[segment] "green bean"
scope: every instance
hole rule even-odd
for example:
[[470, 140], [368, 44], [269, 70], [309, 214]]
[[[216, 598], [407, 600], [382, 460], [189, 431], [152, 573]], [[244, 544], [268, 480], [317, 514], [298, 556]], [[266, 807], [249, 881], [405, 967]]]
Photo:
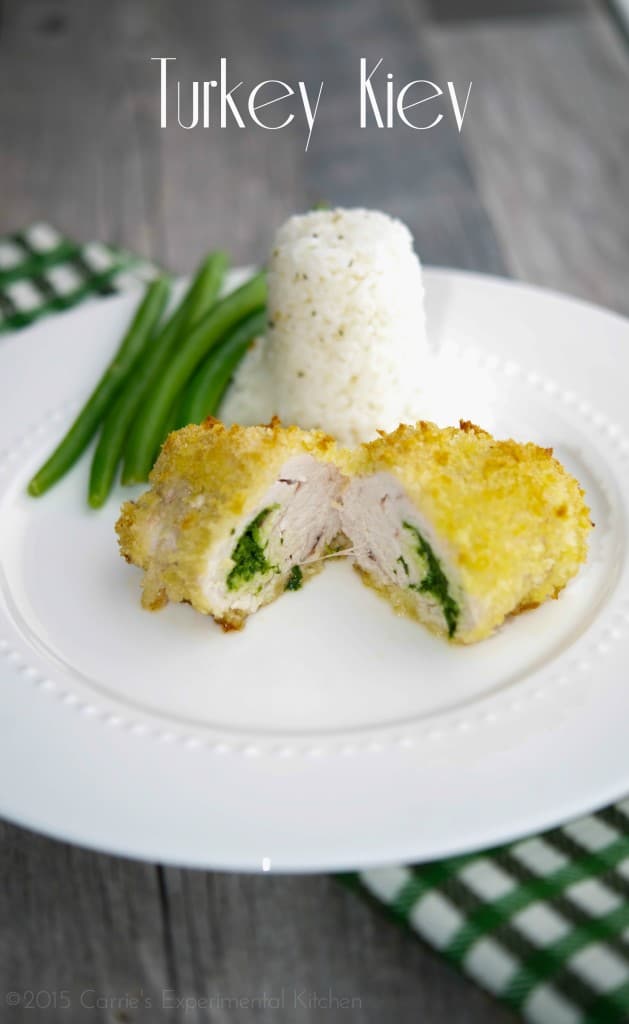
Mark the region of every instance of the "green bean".
[[89, 443], [115, 397], [122, 387], [138, 357], [151, 338], [160, 319], [169, 295], [170, 283], [166, 277], [159, 277], [150, 284], [114, 357], [79, 414], [62, 440], [48, 459], [28, 484], [28, 492], [35, 497], [41, 495], [62, 478], [78, 459]]
[[93, 509], [101, 508], [106, 501], [112, 487], [127, 433], [130, 419], [129, 410], [128, 393], [124, 390], [116, 399], [103, 425], [97, 446], [91, 464], [88, 492], [88, 503]]
[[185, 396], [185, 389], [176, 398], [170, 410], [166, 424], [164, 428], [161, 442], [159, 448], [164, 443], [170, 433], [180, 427], [180, 410], [182, 406], [182, 401]]
[[184, 333], [196, 324], [214, 305], [223, 282], [228, 265], [228, 258], [225, 252], [218, 250], [212, 252], [204, 258], [197, 270], [177, 312], [182, 311], [184, 315], [184, 321], [179, 332], [178, 341], [182, 340]]
[[163, 371], [177, 345], [194, 325], [214, 304], [222, 282], [227, 264], [227, 256], [221, 252], [214, 252], [203, 261], [186, 294], [177, 308], [143, 357], [139, 359], [114, 405], [105, 420], [92, 462], [87, 500], [92, 508], [101, 508], [110, 492], [132, 423], [140, 406]]
[[179, 411], [178, 426], [184, 426], [191, 423], [201, 423], [208, 415], [215, 415], [236, 368], [242, 359], [254, 338], [264, 333], [266, 326], [266, 312], [262, 310], [252, 314], [239, 324], [215, 349], [211, 350], [188, 384]]
[[166, 425], [164, 428], [162, 442], [163, 443], [169, 434], [183, 425], [180, 420], [180, 412], [186, 392], [185, 389], [177, 397], [171, 408]]
[[156, 384], [135, 422], [127, 444], [123, 479], [124, 483], [139, 483], [147, 479], [164, 434], [175, 399], [199, 365], [213, 347], [242, 320], [252, 312], [262, 308], [266, 300], [266, 282], [264, 273], [260, 273], [239, 288], [222, 299], [193, 329], [174, 354], [171, 362]]

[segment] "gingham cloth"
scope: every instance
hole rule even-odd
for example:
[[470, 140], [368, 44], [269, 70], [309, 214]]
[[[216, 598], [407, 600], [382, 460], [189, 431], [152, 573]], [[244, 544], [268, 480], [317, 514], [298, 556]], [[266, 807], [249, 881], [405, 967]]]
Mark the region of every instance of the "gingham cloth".
[[[342, 880], [386, 909], [456, 966], [527, 1020], [542, 1024], [607, 1024], [629, 1021], [629, 804], [628, 800], [539, 836], [480, 853], [416, 866], [399, 866], [340, 876]], [[68, 308], [91, 296], [137, 285], [155, 275], [156, 267], [123, 251], [98, 243], [76, 246], [47, 225], [40, 224], [0, 240], [0, 331], [23, 327], [43, 315]]]
[[63, 237], [48, 224], [38, 223], [25, 230], [0, 239], [0, 332], [27, 326], [44, 315], [65, 310], [88, 298], [138, 286], [156, 275], [159, 271], [153, 264], [121, 249], [94, 242], [79, 245]]

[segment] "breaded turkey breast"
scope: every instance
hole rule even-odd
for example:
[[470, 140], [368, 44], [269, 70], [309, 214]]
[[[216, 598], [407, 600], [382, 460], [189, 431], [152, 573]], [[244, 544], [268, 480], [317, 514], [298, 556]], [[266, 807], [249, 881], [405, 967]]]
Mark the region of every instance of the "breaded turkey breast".
[[417, 618], [435, 632], [464, 644], [487, 637], [509, 615], [557, 596], [586, 559], [590, 518], [581, 487], [546, 448], [497, 439], [470, 423], [462, 422], [459, 430], [423, 422], [403, 427], [355, 450], [349, 461], [350, 480], [343, 497], [340, 525], [352, 543], [354, 562], [365, 580], [388, 598], [396, 610]]
[[187, 601], [229, 629], [240, 629], [246, 617], [287, 590], [297, 589], [332, 550], [350, 556], [365, 581], [389, 599], [396, 611], [413, 616], [436, 633], [463, 644], [488, 637], [509, 615], [557, 596], [585, 560], [591, 523], [581, 487], [546, 448], [495, 439], [470, 423], [442, 429], [428, 422], [404, 427], [353, 450], [337, 448], [333, 439], [321, 432], [281, 427], [277, 421], [266, 427], [226, 427], [214, 420], [170, 434], [150, 478], [152, 488], [135, 502], [125, 503], [117, 527], [123, 557], [144, 569], [143, 605], [153, 610], [169, 601]]
[[170, 434], [150, 476], [151, 488], [136, 501], [124, 504], [116, 527], [123, 557], [145, 570], [142, 605], [153, 610], [169, 602], [187, 601], [198, 611], [212, 615], [226, 629], [240, 629], [246, 617], [287, 590], [295, 590], [322, 564], [319, 560], [340, 534], [339, 498], [345, 481], [335, 464], [336, 443], [324, 433], [281, 427], [277, 421], [268, 426], [227, 428], [215, 419]]

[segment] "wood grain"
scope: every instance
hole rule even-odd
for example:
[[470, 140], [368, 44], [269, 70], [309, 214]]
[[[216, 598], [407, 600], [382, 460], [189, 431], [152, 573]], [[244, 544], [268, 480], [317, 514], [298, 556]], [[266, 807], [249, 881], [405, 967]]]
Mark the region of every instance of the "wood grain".
[[[411, 21], [403, 6], [321, 0], [316, 6], [278, 0], [271, 20], [262, 7], [244, 2], [187, 5], [185, 18], [166, 0], [101, 5], [31, 0], [25, 5], [9, 0], [6, 7], [0, 66], [3, 125], [2, 185], [5, 202], [0, 210], [0, 230], [16, 228], [34, 219], [54, 217], [60, 229], [79, 238], [102, 237], [152, 255], [178, 271], [189, 271], [201, 254], [217, 241], [229, 249], [236, 263], [264, 259], [274, 226], [286, 216], [319, 200], [377, 206], [403, 217], [415, 232], [425, 261], [499, 271], [503, 265], [489, 222], [475, 188], [455, 129], [447, 120], [427, 134], [401, 127], [360, 129], [358, 121], [359, 58], [384, 56], [400, 82], [432, 73], [431, 64], [416, 42]], [[251, 85], [267, 76], [325, 84], [320, 114], [307, 155], [303, 123], [278, 132], [233, 127], [186, 130], [174, 123], [159, 129], [159, 70], [149, 56], [178, 55], [182, 85], [212, 77], [222, 53], [229, 54], [234, 81], [243, 78]]]
[[464, 24], [455, 30], [417, 25], [442, 75], [452, 68], [464, 81], [474, 80], [474, 97], [467, 131], [462, 137], [480, 191], [511, 273], [520, 279], [556, 288], [629, 314], [629, 292], [626, 275], [629, 246], [629, 120], [626, 113], [629, 94], [629, 63], [625, 46], [607, 17], [593, 4], [580, 14], [536, 20], [503, 21], [482, 25]]
[[[514, 1019], [412, 937], [330, 876], [287, 877], [238, 875], [161, 868], [89, 852], [0, 823], [0, 871], [5, 881], [0, 893], [0, 1021], [30, 1021], [38, 1017], [25, 1003], [8, 1013], [3, 1002], [9, 992], [41, 994], [41, 1001], [68, 998], [71, 1007], [38, 1011], [52, 1021], [143, 1022], [227, 1022], [248, 1016], [274, 1024], [286, 1022], [409, 1021], [506, 1024]], [[332, 1000], [354, 999], [353, 1009], [320, 1005], [332, 993]], [[187, 1000], [187, 1009], [174, 1007], [177, 1000]]]
[[[178, 271], [189, 271], [203, 251], [217, 243], [228, 247], [237, 263], [263, 259], [273, 224], [318, 200], [379, 206], [408, 220], [425, 261], [517, 275], [626, 308], [627, 196], [627, 71], [624, 53], [608, 22], [594, 7], [536, 19], [434, 23], [416, 0], [276, 3], [271, 7], [242, 1], [176, 4], [154, 0], [73, 3], [69, 0], [4, 0], [0, 9], [0, 233], [45, 218], [76, 238], [101, 237], [147, 254]], [[513, 1018], [425, 947], [329, 877], [256, 877], [187, 871], [96, 855], [6, 824], [0, 828], [0, 1020], [31, 1021], [34, 1013], [23, 1005], [9, 1012], [1, 1001], [5, 991], [70, 991], [71, 1009], [38, 1011], [52, 1021], [228, 1021], [251, 1017], [276, 1024], [296, 1021], [501, 1024]], [[159, 129], [157, 75], [149, 56], [176, 55], [188, 80], [208, 78], [219, 54], [233, 56], [235, 73], [252, 82], [268, 77], [325, 81], [325, 102], [307, 155], [301, 126], [280, 133]], [[448, 125], [421, 138], [406, 129], [359, 129], [355, 113], [358, 57], [384, 57], [401, 81], [424, 76], [474, 82], [470, 113], [461, 136]], [[316, 1008], [296, 998], [329, 991], [359, 1000], [353, 1010]], [[284, 1005], [236, 1009], [229, 999], [278, 998], [284, 990]], [[175, 998], [214, 1000], [186, 1011], [161, 1005]], [[81, 992], [108, 1003], [98, 1008], [81, 1007]]]

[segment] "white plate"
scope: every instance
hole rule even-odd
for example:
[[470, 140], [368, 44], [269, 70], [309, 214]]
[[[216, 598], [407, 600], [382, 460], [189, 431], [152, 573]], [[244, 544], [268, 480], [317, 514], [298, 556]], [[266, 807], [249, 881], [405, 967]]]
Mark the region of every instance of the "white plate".
[[89, 512], [84, 499], [88, 459], [43, 500], [26, 497], [24, 485], [82, 401], [125, 326], [135, 299], [128, 296], [97, 302], [0, 341], [0, 702], [0, 812], [11, 820], [84, 845], [164, 862], [229, 869], [326, 870], [431, 858], [493, 844], [567, 819], [629, 792], [629, 678], [629, 587], [626, 540], [629, 481], [629, 323], [605, 311], [528, 287], [470, 274], [432, 270], [426, 273], [429, 327], [441, 350], [425, 413], [443, 423], [469, 418], [498, 434], [550, 444], [585, 486], [596, 523], [588, 565], [559, 600], [508, 622], [494, 638], [467, 650], [448, 645], [395, 614], [344, 565], [333, 565], [300, 592], [288, 595], [253, 618], [241, 634], [228, 634], [184, 605], [148, 615], [139, 606], [139, 572], [118, 558], [113, 527], [122, 490], [102, 513]]

